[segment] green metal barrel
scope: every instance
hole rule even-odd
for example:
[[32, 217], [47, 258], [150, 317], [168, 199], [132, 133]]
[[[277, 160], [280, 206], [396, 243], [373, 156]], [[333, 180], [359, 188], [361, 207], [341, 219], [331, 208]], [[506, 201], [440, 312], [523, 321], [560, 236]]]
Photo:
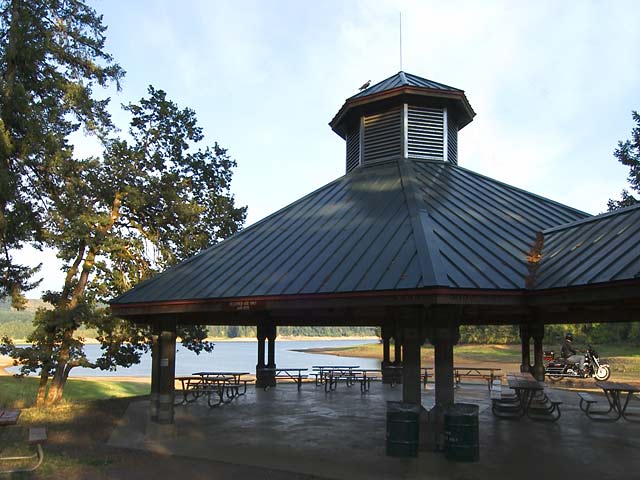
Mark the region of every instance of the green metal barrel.
[[419, 428], [420, 406], [401, 402], [397, 402], [387, 401], [387, 408], [386, 447], [386, 454], [390, 456], [405, 457], [414, 457], [418, 455], [419, 437]]
[[479, 461], [479, 437], [478, 406], [473, 404], [468, 404], [458, 403], [448, 408], [445, 412], [444, 420], [445, 446], [445, 455], [448, 460], [461, 461]]

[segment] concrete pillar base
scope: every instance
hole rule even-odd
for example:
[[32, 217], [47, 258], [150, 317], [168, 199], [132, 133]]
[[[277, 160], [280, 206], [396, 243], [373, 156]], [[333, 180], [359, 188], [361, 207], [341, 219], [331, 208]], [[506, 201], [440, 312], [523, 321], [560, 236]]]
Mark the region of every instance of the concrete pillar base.
[[420, 451], [439, 452], [443, 451], [444, 447], [444, 408], [436, 404], [430, 411], [423, 409], [420, 418]]
[[149, 415], [149, 419], [152, 421], [157, 422], [158, 416], [158, 394], [156, 393], [151, 393], [150, 396], [150, 402], [148, 411]]
[[382, 365], [382, 380], [383, 384], [402, 384], [402, 366], [397, 366], [391, 363], [392, 364]]
[[276, 385], [275, 373], [274, 370], [275, 366], [271, 368], [264, 368], [256, 367], [256, 381], [255, 385], [257, 389], [258, 388], [275, 387]]

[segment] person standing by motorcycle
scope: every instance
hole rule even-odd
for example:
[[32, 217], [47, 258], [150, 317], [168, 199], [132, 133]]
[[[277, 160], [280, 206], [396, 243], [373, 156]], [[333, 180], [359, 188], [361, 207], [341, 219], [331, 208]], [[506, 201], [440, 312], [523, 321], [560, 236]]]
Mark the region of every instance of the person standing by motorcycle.
[[578, 363], [581, 372], [584, 367], [584, 355], [579, 355], [572, 345], [573, 337], [572, 333], [567, 333], [563, 344], [561, 348], [561, 356], [567, 363], [571, 365]]

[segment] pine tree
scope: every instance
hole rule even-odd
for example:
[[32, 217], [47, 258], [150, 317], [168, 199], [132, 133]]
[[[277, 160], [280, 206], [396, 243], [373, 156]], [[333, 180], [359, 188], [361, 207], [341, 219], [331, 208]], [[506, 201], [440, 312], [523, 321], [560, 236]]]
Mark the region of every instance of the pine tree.
[[[620, 163], [629, 167], [629, 174], [628, 179], [631, 189], [640, 194], [640, 114], [636, 111], [632, 111], [632, 118], [637, 124], [632, 131], [632, 138], [623, 142], [620, 141], [614, 155]], [[621, 200], [616, 200], [610, 199], [608, 202], [608, 210], [610, 211], [636, 204], [639, 201], [628, 190], [624, 189], [621, 193]]]
[[109, 99], [97, 100], [93, 97], [94, 86], [105, 87], [114, 82], [118, 88], [124, 71], [104, 49], [106, 27], [102, 23], [102, 18], [82, 0], [1, 0], [0, 8], [0, 296], [13, 295], [16, 306], [20, 306], [22, 291], [33, 288], [32, 275], [38, 270], [15, 264], [10, 251], [21, 248], [25, 241], [42, 242], [43, 224], [49, 204], [47, 194], [52, 188], [49, 173], [52, 165], [70, 157], [73, 151], [68, 139], [71, 133], [80, 129], [103, 136], [110, 130], [111, 122], [107, 109]]

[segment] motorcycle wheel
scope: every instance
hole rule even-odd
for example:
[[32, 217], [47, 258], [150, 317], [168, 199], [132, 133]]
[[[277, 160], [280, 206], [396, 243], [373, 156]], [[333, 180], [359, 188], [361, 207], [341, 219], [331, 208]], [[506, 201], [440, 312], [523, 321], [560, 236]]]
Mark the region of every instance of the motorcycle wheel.
[[597, 370], [594, 375], [594, 378], [599, 381], [605, 381], [609, 379], [611, 374], [609, 366], [603, 366], [601, 365]]
[[546, 376], [550, 381], [555, 382], [562, 380], [563, 377], [562, 376], [552, 375], [547, 374]]

